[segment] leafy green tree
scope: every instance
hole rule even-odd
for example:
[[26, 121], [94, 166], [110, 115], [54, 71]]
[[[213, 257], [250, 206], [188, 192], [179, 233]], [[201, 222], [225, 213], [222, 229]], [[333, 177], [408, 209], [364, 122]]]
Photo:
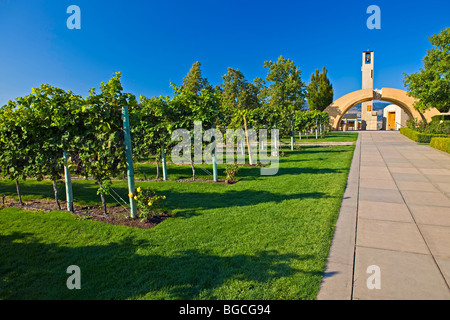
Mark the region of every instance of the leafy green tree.
[[[194, 124], [197, 120], [202, 122], [202, 130], [206, 130], [213, 127], [218, 117], [219, 109], [219, 95], [208, 88], [201, 89], [201, 91], [197, 93], [186, 89], [182, 86], [178, 86], [172, 83], [172, 87], [174, 91], [173, 96], [169, 104], [169, 111], [166, 115], [167, 119], [167, 126], [170, 136], [177, 129], [187, 129], [191, 132], [191, 151], [195, 151], [194, 149], [195, 145], [192, 141], [194, 137]], [[193, 180], [195, 180], [195, 170], [193, 156], [193, 152], [191, 152], [190, 164], [193, 174]]]
[[324, 66], [321, 74], [317, 68], [311, 76], [311, 81], [307, 87], [307, 92], [306, 96], [308, 104], [310, 110], [315, 110], [322, 111], [326, 109], [333, 101], [333, 88], [331, 83], [327, 76], [327, 71]]
[[156, 179], [160, 178], [159, 167], [162, 158], [162, 152], [168, 152], [170, 145], [170, 135], [167, 128], [167, 113], [169, 106], [169, 101], [168, 97], [156, 97], [148, 98], [141, 95], [140, 99], [140, 103], [133, 111], [130, 118], [132, 119], [131, 127], [133, 143], [133, 153], [139, 157], [149, 157], [155, 155], [157, 167]]
[[308, 112], [302, 111], [297, 111], [295, 119], [295, 128], [301, 132], [309, 130], [317, 129], [321, 126], [327, 127], [329, 123], [329, 115], [326, 111], [321, 111], [313, 110]]
[[264, 62], [264, 67], [269, 70], [265, 80], [269, 83], [268, 92], [268, 104], [274, 115], [279, 119], [275, 119], [282, 134], [290, 132], [293, 137], [294, 133], [295, 115], [296, 111], [303, 110], [305, 105], [305, 84], [301, 78], [301, 70], [296, 66], [292, 60], [280, 56], [276, 62], [268, 61]]
[[28, 98], [18, 98], [14, 101], [9, 101], [7, 105], [3, 106], [0, 111], [0, 167], [2, 176], [11, 180], [15, 181], [19, 203], [23, 205], [20, 188], [20, 181], [24, 181], [28, 176], [32, 175], [33, 162], [35, 158], [33, 143], [35, 133], [29, 129], [29, 122], [31, 117], [31, 113], [29, 109], [30, 103]]
[[259, 92], [260, 81], [256, 79], [256, 83], [248, 82], [241, 71], [237, 69], [228, 68], [228, 72], [223, 77], [222, 93], [221, 97], [222, 105], [222, 110], [229, 115], [230, 121], [230, 126], [235, 127], [239, 127], [243, 122], [246, 137], [246, 141], [249, 154], [249, 164], [253, 166], [253, 156], [251, 150], [250, 141], [248, 131], [248, 120], [252, 118], [253, 111], [261, 106], [258, 96]]
[[32, 93], [29, 97], [31, 102], [30, 106], [31, 116], [30, 120], [28, 124], [29, 130], [34, 132], [35, 163], [33, 167], [34, 173], [38, 180], [42, 179], [47, 176], [52, 180], [56, 204], [60, 210], [61, 208], [59, 201], [57, 184], [64, 172], [64, 166], [63, 151], [72, 151], [71, 141], [75, 136], [81, 133], [80, 128], [81, 123], [79, 115], [81, 111], [81, 105], [82, 97], [73, 95], [71, 91], [66, 92], [62, 89], [53, 87], [47, 84], [44, 84], [39, 87], [32, 89]]
[[199, 94], [202, 89], [208, 89], [212, 90], [212, 88], [207, 79], [202, 77], [201, 67], [201, 63], [197, 61], [192, 66], [189, 72], [183, 80], [183, 86], [182, 84], [183, 89], [184, 89], [191, 92], [195, 94]]
[[450, 27], [447, 27], [438, 34], [432, 35], [429, 39], [433, 47], [427, 51], [427, 53], [423, 60], [424, 67], [419, 70], [419, 72], [408, 75], [404, 73], [404, 86], [409, 90], [409, 95], [417, 99], [415, 107], [418, 111], [423, 112], [431, 108], [435, 108], [442, 112], [450, 111]]
[[109, 194], [110, 188], [111, 178], [126, 170], [126, 165], [122, 113], [122, 107], [127, 104], [132, 111], [136, 106], [137, 103], [134, 95], [122, 92], [123, 88], [120, 81], [121, 73], [117, 72], [107, 83], [102, 82], [100, 88], [100, 94], [95, 93], [95, 89], [91, 89], [85, 100], [84, 110], [86, 113], [84, 119], [85, 132], [82, 136], [78, 137], [77, 146], [84, 169], [84, 174], [86, 178], [93, 177], [99, 186], [98, 193], [101, 198], [102, 204], [105, 214], [107, 213], [106, 202], [105, 196]]

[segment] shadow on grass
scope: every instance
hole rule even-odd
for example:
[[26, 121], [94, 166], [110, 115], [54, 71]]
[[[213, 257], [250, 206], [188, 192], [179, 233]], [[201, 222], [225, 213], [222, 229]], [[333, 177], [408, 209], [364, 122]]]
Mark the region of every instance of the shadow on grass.
[[[322, 192], [312, 192], [289, 194], [250, 189], [240, 190], [227, 190], [227, 188], [221, 188], [219, 192], [211, 192], [206, 183], [196, 188], [200, 191], [178, 192], [176, 186], [172, 188], [161, 191], [157, 191], [158, 194], [167, 196], [164, 208], [170, 211], [176, 210], [180, 212], [188, 210], [225, 208], [234, 207], [250, 206], [268, 202], [279, 203], [286, 200], [293, 200], [309, 198], [320, 199], [331, 197], [327, 194]], [[74, 182], [73, 187], [77, 202], [82, 204], [91, 203], [99, 203], [100, 199], [96, 194], [97, 187], [94, 183], [90, 184], [82, 183], [78, 184]], [[21, 187], [22, 194], [34, 199], [41, 197], [46, 197], [51, 199], [54, 196], [50, 185], [40, 186], [23, 184]], [[340, 170], [324, 169], [312, 169], [284, 168], [279, 174], [331, 173]], [[114, 186], [114, 190], [125, 199], [127, 199], [128, 190], [126, 186]], [[6, 192], [12, 196], [15, 196], [15, 189], [12, 185], [8, 186], [0, 186], [0, 192]], [[107, 201], [109, 205], [118, 205], [111, 197], [107, 196]], [[60, 194], [64, 193], [64, 186], [61, 186]]]
[[[16, 233], [0, 237], [0, 255], [1, 259], [0, 270], [0, 299], [126, 299], [140, 297], [152, 299], [196, 299], [200, 298], [215, 299], [214, 289], [224, 285], [231, 286], [237, 299], [245, 291], [246, 297], [252, 296], [252, 290], [256, 288], [255, 298], [264, 296], [264, 284], [268, 288], [277, 278], [288, 277], [296, 273], [322, 277], [322, 271], [306, 271], [295, 268], [291, 265], [301, 260], [315, 260], [311, 255], [282, 254], [275, 251], [262, 251], [252, 255], [239, 254], [230, 256], [219, 256], [207, 251], [193, 250], [186, 250], [168, 255], [149, 254], [145, 251], [161, 244], [149, 243], [141, 239], [129, 237], [118, 243], [72, 247], [46, 243], [36, 238], [31, 233]], [[81, 290], [69, 290], [65, 284], [69, 276], [66, 269], [72, 265], [77, 265], [81, 271]]]

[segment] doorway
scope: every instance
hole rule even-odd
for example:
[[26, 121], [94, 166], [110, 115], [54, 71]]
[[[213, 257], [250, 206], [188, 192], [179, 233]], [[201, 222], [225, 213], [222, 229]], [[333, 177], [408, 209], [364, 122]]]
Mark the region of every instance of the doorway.
[[396, 112], [388, 112], [388, 130], [395, 130], [396, 128], [395, 124]]

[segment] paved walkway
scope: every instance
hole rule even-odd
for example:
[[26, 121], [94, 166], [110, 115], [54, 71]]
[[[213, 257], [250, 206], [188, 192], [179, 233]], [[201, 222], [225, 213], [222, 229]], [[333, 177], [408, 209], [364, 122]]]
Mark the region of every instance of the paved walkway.
[[[441, 299], [450, 300], [450, 155], [425, 145], [419, 145], [398, 133], [384, 131], [372, 132], [366, 131], [359, 134], [348, 182], [336, 228], [325, 274], [317, 299], [396, 299], [408, 300]], [[380, 289], [369, 289], [367, 283], [375, 283], [373, 279], [377, 273], [370, 266], [379, 266]]]

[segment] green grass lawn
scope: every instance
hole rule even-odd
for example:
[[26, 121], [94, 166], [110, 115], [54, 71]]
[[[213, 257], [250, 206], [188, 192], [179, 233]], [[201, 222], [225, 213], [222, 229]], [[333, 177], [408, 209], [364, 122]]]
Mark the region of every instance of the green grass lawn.
[[[135, 186], [150, 187], [167, 197], [167, 208], [176, 215], [152, 229], [141, 229], [112, 225], [77, 217], [66, 212], [43, 213], [11, 208], [0, 209], [0, 299], [275, 299], [315, 299], [321, 282], [351, 162], [354, 146], [308, 146], [299, 151], [285, 151], [287, 156], [280, 159], [280, 168], [277, 176], [259, 176], [259, 168], [244, 167], [237, 173], [238, 183], [229, 185], [200, 182], [187, 183], [171, 181], [139, 182]], [[73, 186], [76, 203], [100, 203], [93, 181], [75, 180]], [[30, 180], [22, 185], [25, 200], [40, 197], [53, 197], [51, 182]], [[70, 290], [66, 288], [67, 268], [72, 264], [81, 268], [81, 290]], [[0, 194], [14, 196], [14, 184], [2, 180], [0, 184]], [[125, 197], [127, 193], [126, 181], [114, 181], [113, 188]], [[174, 173], [177, 166], [169, 166], [169, 177], [182, 176], [186, 173]], [[184, 169], [189, 178], [190, 167]], [[108, 198], [110, 204], [116, 203], [112, 198]], [[148, 165], [150, 172], [155, 167]]]

